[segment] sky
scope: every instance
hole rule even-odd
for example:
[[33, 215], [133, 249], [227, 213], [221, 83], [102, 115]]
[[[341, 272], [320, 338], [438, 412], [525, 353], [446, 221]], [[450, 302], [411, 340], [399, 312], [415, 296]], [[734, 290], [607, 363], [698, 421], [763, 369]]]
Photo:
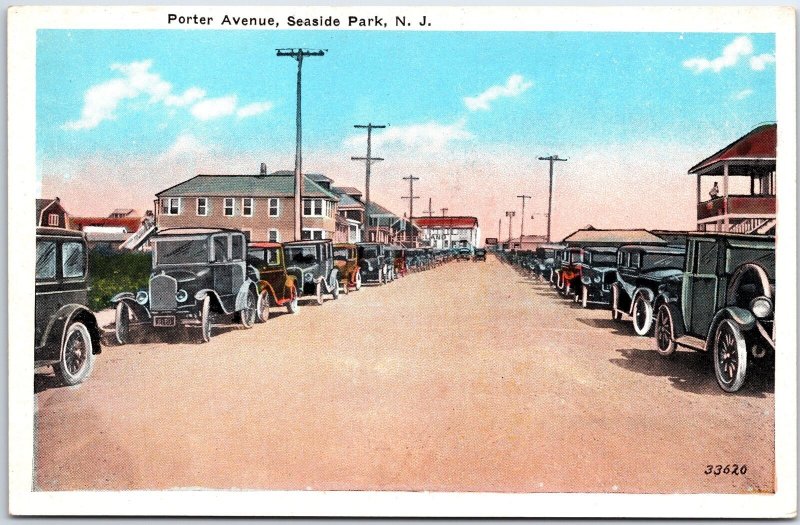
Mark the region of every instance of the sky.
[[294, 168], [296, 61], [275, 55], [275, 48], [300, 47], [327, 49], [325, 56], [308, 58], [303, 65], [303, 170], [327, 174], [338, 184], [364, 187], [364, 165], [349, 159], [366, 153], [366, 138], [353, 124], [390, 124], [373, 135], [373, 154], [387, 159], [373, 166], [372, 197], [400, 215], [408, 209], [406, 175], [417, 175], [415, 215], [431, 201], [433, 210], [478, 217], [484, 237], [498, 234], [498, 219], [503, 218], [502, 237], [508, 236], [505, 210], [517, 211], [511, 235], [519, 235], [521, 194], [533, 196], [526, 204], [526, 234], [544, 232], [547, 201], [547, 164], [536, 157], [556, 154], [569, 159], [556, 165], [553, 219], [554, 238], [590, 223], [598, 227], [692, 228], [694, 221], [695, 180], [685, 173], [690, 167], [765, 121], [775, 121], [775, 43], [773, 34], [677, 33], [301, 31], [83, 30], [38, 30], [37, 38], [37, 184], [43, 197], [60, 196], [68, 211], [77, 215], [106, 215], [116, 207], [148, 209], [156, 192], [200, 173], [256, 173], [262, 161], [272, 170]]

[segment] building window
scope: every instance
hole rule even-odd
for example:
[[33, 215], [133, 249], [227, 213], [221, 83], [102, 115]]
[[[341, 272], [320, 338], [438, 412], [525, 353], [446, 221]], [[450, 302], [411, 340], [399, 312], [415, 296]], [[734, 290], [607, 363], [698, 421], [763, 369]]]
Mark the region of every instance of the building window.
[[52, 213], [48, 215], [48, 225], [51, 226], [59, 226], [60, 222], [59, 219], [59, 215], [55, 213]]
[[278, 217], [280, 214], [280, 200], [277, 198], [269, 198], [269, 217]]
[[320, 240], [325, 239], [325, 231], [320, 229], [303, 229], [301, 236], [302, 240]]
[[166, 215], [180, 215], [180, 197], [170, 197], [168, 198], [162, 199], [162, 213]]
[[306, 216], [321, 217], [323, 214], [323, 199], [305, 199], [303, 202], [303, 215]]
[[253, 202], [253, 198], [242, 198], [242, 216], [250, 217], [253, 216], [253, 209], [254, 207]]
[[279, 231], [276, 229], [269, 229], [268, 232], [268, 241], [271, 242], [280, 242]]
[[197, 208], [196, 212], [198, 216], [208, 216], [208, 198], [204, 197], [198, 197], [197, 200]]
[[225, 198], [224, 201], [224, 215], [227, 216], [234, 216], [234, 198]]

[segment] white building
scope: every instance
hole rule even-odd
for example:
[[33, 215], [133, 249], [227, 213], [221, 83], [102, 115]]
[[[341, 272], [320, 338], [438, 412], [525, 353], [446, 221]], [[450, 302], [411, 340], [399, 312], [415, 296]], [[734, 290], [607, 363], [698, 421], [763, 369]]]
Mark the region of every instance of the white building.
[[433, 216], [429, 217], [414, 217], [414, 222], [422, 231], [422, 243], [435, 248], [445, 248], [467, 246], [473, 248], [478, 247], [480, 243], [480, 231], [477, 218], [469, 216]]

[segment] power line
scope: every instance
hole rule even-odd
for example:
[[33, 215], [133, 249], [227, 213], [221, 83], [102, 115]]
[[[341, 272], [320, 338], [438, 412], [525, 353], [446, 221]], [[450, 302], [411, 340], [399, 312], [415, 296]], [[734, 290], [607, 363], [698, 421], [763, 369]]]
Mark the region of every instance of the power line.
[[567, 161], [567, 159], [558, 158], [558, 155], [552, 155], [548, 157], [538, 157], [538, 160], [549, 161], [549, 187], [548, 210], [547, 237], [547, 241], [551, 243], [551, 229], [552, 207], [553, 174], [553, 166], [555, 161]]
[[369, 123], [366, 125], [354, 125], [354, 128], [361, 129], [367, 129], [367, 153], [366, 157], [351, 157], [351, 160], [358, 161], [364, 161], [366, 165], [365, 196], [364, 226], [363, 226], [365, 241], [369, 242], [370, 218], [369, 214], [370, 200], [370, 184], [371, 164], [385, 159], [377, 157], [372, 157], [371, 152], [371, 137], [373, 129], [383, 129], [389, 125], [376, 125]]
[[298, 62], [296, 95], [297, 99], [296, 104], [296, 146], [294, 183], [294, 200], [295, 204], [294, 223], [294, 237], [296, 241], [302, 238], [302, 198], [303, 190], [302, 163], [302, 129], [301, 106], [301, 94], [302, 64], [305, 57], [316, 56], [324, 56], [326, 51], [321, 49], [313, 50], [301, 48], [283, 48], [276, 49], [277, 57], [292, 57]]

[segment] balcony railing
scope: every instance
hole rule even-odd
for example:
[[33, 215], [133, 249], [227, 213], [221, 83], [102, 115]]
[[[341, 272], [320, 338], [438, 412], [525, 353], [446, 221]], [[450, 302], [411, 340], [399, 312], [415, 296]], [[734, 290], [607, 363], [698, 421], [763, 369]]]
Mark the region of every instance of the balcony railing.
[[697, 208], [697, 219], [701, 220], [724, 215], [754, 215], [758, 216], [769, 215], [774, 215], [776, 212], [776, 197], [773, 195], [730, 195], [727, 197], [719, 197], [706, 201], [698, 203]]

